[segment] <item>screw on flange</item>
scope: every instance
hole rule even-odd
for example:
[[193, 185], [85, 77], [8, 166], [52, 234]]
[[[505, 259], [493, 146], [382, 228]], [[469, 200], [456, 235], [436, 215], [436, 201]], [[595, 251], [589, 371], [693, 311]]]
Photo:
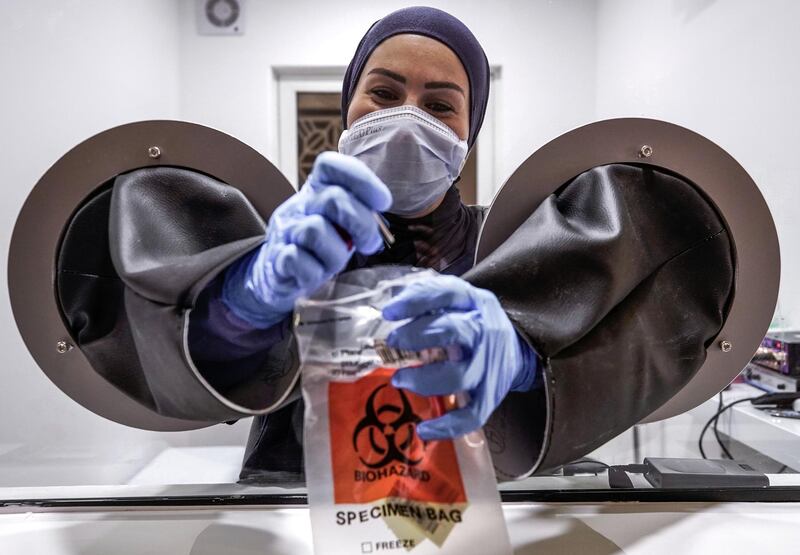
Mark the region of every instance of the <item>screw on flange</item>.
[[67, 342], [62, 340], [63, 341], [58, 341], [56, 347], [58, 353], [60, 354], [64, 354], [68, 352], [68, 351], [72, 349], [72, 345]]
[[719, 342], [719, 346], [722, 351], [722, 352], [726, 353], [731, 351], [732, 349], [732, 344], [730, 341], [724, 340]]
[[157, 146], [152, 146], [148, 148], [148, 154], [150, 158], [156, 159], [160, 157], [161, 155], [161, 149]]
[[647, 145], [642, 145], [639, 152], [639, 157], [644, 158], [648, 158], [652, 156], [653, 154], [653, 149], [651, 146]]

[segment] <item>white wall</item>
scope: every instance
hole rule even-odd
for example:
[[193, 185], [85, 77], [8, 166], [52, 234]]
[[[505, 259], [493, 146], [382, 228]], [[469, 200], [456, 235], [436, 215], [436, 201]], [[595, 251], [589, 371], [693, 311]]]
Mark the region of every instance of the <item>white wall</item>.
[[800, 64], [797, 59], [800, 48], [796, 26], [800, 18], [800, 3], [793, 0], [601, 0], [597, 11], [597, 119], [636, 115], [664, 119], [691, 128], [716, 142], [741, 163], [759, 186], [773, 214], [778, 229], [782, 256], [781, 307], [788, 325], [800, 325], [800, 258], [797, 247], [800, 242], [800, 173], [797, 168], [797, 153], [800, 148], [800, 104], [797, 99], [800, 86]]
[[54, 387], [37, 367], [20, 338], [10, 310], [5, 267], [13, 224], [27, 194], [48, 167], [77, 143], [102, 130], [135, 120], [179, 117], [179, 90], [178, 5], [168, 0], [3, 0], [0, 9], [0, 157], [3, 166], [2, 199], [0, 206], [0, 259], [4, 260], [0, 280], [0, 403], [0, 483], [28, 484], [45, 483], [104, 483], [118, 481], [135, 472], [139, 461], [167, 444], [208, 441], [243, 443], [246, 424], [184, 434], [157, 434], [135, 430], [98, 418], [72, 401]]
[[[249, 0], [245, 35], [240, 37], [199, 36], [194, 29], [194, 0], [181, 0], [181, 118], [215, 127], [240, 138], [265, 155], [275, 150], [270, 141], [270, 130], [275, 124], [276, 87], [272, 71], [273, 66], [346, 66], [363, 34], [374, 21], [394, 10], [409, 5], [409, 1], [342, 1], [296, 0], [292, 2]], [[463, 20], [481, 42], [492, 65], [501, 66], [497, 118], [498, 153], [496, 173], [501, 183], [535, 149], [562, 132], [592, 119], [594, 110], [594, 63], [595, 3], [590, 1], [503, 0], [491, 1], [427, 1], [425, 4], [446, 10]]]

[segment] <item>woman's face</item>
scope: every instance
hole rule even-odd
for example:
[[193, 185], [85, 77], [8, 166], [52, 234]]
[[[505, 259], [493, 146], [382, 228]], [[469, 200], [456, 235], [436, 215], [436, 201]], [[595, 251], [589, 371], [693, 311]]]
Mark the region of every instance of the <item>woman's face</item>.
[[424, 110], [447, 125], [464, 141], [469, 137], [469, 81], [465, 70], [455, 53], [439, 41], [421, 35], [401, 34], [390, 38], [380, 44], [369, 57], [358, 82], [347, 113], [347, 125], [370, 112], [401, 105], [412, 105]]

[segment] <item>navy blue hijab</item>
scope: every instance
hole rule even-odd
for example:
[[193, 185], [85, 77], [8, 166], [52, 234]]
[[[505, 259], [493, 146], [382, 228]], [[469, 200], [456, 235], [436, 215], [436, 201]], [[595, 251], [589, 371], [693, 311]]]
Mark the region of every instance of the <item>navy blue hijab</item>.
[[468, 144], [472, 147], [483, 122], [489, 91], [489, 67], [487, 58], [481, 46], [473, 34], [461, 21], [444, 11], [428, 7], [410, 7], [393, 12], [373, 24], [361, 40], [347, 69], [342, 85], [342, 113], [343, 127], [347, 127], [347, 112], [358, 81], [368, 58], [378, 45], [388, 38], [400, 34], [415, 34], [429, 37], [446, 45], [457, 55], [465, 69], [469, 79], [470, 93], [469, 133]]

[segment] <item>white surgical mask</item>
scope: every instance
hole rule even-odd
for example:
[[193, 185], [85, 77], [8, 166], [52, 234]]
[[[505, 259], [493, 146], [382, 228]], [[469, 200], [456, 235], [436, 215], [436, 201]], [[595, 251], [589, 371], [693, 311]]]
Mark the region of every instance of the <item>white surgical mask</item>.
[[446, 125], [426, 112], [414, 106], [404, 105], [370, 113], [356, 120], [341, 136], [338, 147], [340, 153], [354, 156], [364, 162], [387, 186], [393, 195], [393, 203], [388, 212], [402, 216], [409, 216], [423, 211], [433, 205], [446, 191], [460, 174], [466, 159], [468, 148], [467, 141], [461, 139]]

